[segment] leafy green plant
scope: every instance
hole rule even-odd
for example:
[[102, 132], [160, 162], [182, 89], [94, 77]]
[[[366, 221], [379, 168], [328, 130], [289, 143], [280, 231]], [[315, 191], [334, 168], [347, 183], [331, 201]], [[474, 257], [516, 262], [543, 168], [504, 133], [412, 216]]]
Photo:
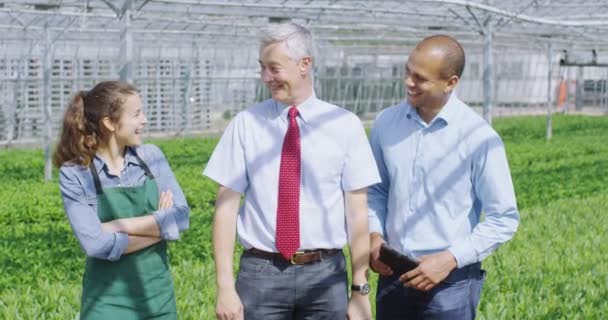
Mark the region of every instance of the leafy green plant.
[[[554, 138], [548, 142], [544, 138], [544, 117], [526, 117], [495, 120], [495, 127], [505, 142], [521, 214], [521, 225], [514, 239], [484, 261], [488, 275], [479, 309], [479, 319], [604, 319], [608, 311], [608, 265], [602, 253], [608, 250], [603, 234], [608, 233], [608, 223], [605, 211], [608, 195], [608, 146], [602, 139], [608, 136], [608, 119], [604, 117], [554, 116]], [[0, 319], [74, 319], [78, 314], [81, 277], [85, 259], [65, 217], [57, 182], [44, 183], [42, 150], [2, 150], [0, 154], [0, 245]], [[200, 175], [217, 142], [216, 138], [181, 138], [153, 141], [164, 151], [191, 207], [191, 226], [180, 241], [170, 244], [170, 261], [173, 272], [180, 319], [214, 319], [215, 275], [211, 241], [211, 227], [216, 184]], [[375, 284], [376, 275], [371, 275], [371, 282]], [[238, 255], [235, 259], [235, 271], [238, 264]]]

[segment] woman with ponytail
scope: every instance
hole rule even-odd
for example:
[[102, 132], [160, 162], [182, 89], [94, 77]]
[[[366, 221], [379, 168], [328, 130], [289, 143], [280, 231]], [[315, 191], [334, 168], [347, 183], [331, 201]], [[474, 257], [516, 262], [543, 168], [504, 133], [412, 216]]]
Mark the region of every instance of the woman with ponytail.
[[152, 144], [142, 144], [142, 133], [147, 121], [142, 109], [142, 104], [137, 90], [128, 83], [116, 81], [98, 83], [90, 92], [80, 91], [73, 98], [65, 113], [62, 130], [54, 156], [54, 165], [60, 168], [59, 182], [65, 210], [73, 231], [87, 257], [83, 280], [80, 319], [176, 319], [177, 315], [173, 284], [167, 257], [167, 240], [178, 240], [180, 233], [189, 228], [189, 209], [185, 198], [161, 150]]

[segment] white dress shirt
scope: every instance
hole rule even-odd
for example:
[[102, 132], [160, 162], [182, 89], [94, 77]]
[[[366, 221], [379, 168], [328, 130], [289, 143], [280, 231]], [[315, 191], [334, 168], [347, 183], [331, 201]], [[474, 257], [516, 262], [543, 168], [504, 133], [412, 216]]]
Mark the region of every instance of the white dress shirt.
[[[299, 114], [297, 118], [301, 139], [300, 224], [300, 250], [342, 248], [347, 242], [344, 202], [344, 192], [364, 188], [380, 181], [376, 164], [362, 124], [357, 116], [346, 110], [317, 99], [314, 94], [297, 107]], [[273, 100], [267, 100], [238, 113], [225, 130], [211, 157], [203, 174], [220, 184], [245, 195], [237, 220], [237, 232], [240, 242], [246, 249], [255, 248], [266, 251], [277, 252], [275, 245], [275, 235], [279, 170], [283, 140], [288, 127], [288, 106]]]

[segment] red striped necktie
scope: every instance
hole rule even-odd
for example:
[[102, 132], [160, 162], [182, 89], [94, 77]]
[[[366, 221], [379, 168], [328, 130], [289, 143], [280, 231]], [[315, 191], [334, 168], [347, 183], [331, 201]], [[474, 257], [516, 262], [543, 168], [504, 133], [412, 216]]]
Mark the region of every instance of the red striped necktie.
[[293, 105], [289, 110], [289, 124], [287, 132], [284, 138], [281, 155], [279, 178], [276, 229], [276, 247], [284, 258], [288, 260], [293, 256], [300, 246], [299, 208], [300, 192], [301, 155], [300, 134], [296, 118], [298, 114], [297, 108]]

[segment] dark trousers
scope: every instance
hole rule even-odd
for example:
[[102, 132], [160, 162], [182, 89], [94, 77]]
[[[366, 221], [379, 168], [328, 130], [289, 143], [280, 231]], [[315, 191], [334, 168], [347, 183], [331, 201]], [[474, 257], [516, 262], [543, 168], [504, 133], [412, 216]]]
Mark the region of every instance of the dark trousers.
[[347, 294], [347, 273], [345, 257], [341, 251], [325, 258], [322, 261], [304, 265], [293, 265], [278, 256], [271, 258], [262, 258], [245, 251], [241, 257], [239, 270], [236, 283], [236, 289], [244, 306], [246, 320], [272, 320], [279, 319], [283, 320], [324, 319], [345, 319], [348, 300]]
[[379, 277], [376, 301], [376, 320], [400, 319], [448, 320], [474, 319], [476, 315], [476, 310], [480, 297], [485, 277], [485, 271], [481, 269], [480, 262], [466, 267], [453, 270], [445, 280], [429, 291], [425, 292], [404, 286], [398, 279], [398, 275], [387, 277]]

